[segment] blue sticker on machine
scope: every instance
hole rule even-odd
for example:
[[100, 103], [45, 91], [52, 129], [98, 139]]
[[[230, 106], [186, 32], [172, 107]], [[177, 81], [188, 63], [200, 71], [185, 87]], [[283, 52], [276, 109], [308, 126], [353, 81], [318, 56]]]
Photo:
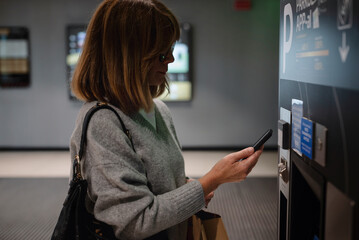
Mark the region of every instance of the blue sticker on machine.
[[313, 122], [308, 119], [304, 118], [302, 118], [301, 123], [301, 152], [305, 155], [310, 159], [312, 159], [313, 140]]
[[295, 99], [292, 99], [292, 144], [292, 148], [295, 152], [301, 156], [302, 155], [301, 150], [301, 122], [303, 115], [303, 101]]

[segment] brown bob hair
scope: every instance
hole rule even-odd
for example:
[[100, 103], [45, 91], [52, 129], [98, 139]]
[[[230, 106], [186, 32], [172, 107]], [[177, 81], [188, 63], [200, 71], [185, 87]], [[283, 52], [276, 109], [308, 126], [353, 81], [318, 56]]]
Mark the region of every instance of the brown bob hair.
[[167, 81], [158, 86], [150, 86], [147, 77], [153, 63], [165, 49], [169, 49], [174, 42], [179, 39], [180, 33], [178, 21], [168, 8], [158, 0], [105, 0], [99, 5], [91, 19], [86, 32], [86, 37], [83, 49], [74, 73], [71, 86], [73, 92], [78, 99], [85, 101], [99, 101], [113, 104], [127, 114], [133, 113], [141, 109], [150, 110], [153, 103], [152, 99], [161, 95], [168, 86]]

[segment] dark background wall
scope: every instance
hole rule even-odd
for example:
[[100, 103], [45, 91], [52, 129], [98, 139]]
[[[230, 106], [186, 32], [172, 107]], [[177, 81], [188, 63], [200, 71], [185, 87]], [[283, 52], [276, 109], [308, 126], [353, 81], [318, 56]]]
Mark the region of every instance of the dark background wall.
[[[168, 103], [173, 115], [180, 141], [185, 148], [217, 148], [240, 147], [250, 145], [268, 128], [276, 129], [278, 110], [278, 98], [279, 4], [279, 0], [252, 0], [252, 8], [248, 11], [235, 11], [234, 0], [162, 0], [172, 10], [181, 22], [189, 22], [193, 28], [193, 78], [194, 84], [193, 101], [185, 103]], [[0, 0], [0, 26], [26, 26], [30, 32], [31, 70], [31, 85], [26, 88], [0, 88], [0, 148], [67, 148], [78, 110], [81, 106], [80, 102], [71, 101], [68, 96], [65, 60], [66, 49], [65, 40], [65, 25], [87, 23], [96, 7], [102, 1], [94, 0]], [[276, 130], [274, 136], [268, 143], [267, 147], [275, 147], [277, 139]]]

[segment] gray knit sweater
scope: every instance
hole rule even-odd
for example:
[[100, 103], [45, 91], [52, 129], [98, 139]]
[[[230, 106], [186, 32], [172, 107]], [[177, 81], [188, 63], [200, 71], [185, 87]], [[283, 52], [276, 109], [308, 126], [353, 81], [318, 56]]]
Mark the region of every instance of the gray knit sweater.
[[[87, 133], [87, 144], [82, 161], [83, 174], [88, 183], [87, 209], [94, 214], [96, 218], [112, 226], [118, 239], [143, 239], [164, 230], [169, 239], [186, 239], [187, 226], [186, 221], [189, 217], [201, 209], [205, 204], [202, 186], [197, 180], [186, 184], [183, 158], [170, 113], [166, 105], [159, 100], [155, 100], [155, 114], [157, 130], [138, 113], [128, 116], [122, 113], [119, 109], [114, 107], [131, 133], [136, 152], [133, 151], [129, 140], [122, 130], [120, 123], [115, 114], [109, 110], [103, 109], [95, 113], [90, 122]], [[70, 148], [72, 159], [78, 153], [83, 120], [86, 113], [96, 102], [84, 103], [79, 113], [74, 131], [71, 138]]]

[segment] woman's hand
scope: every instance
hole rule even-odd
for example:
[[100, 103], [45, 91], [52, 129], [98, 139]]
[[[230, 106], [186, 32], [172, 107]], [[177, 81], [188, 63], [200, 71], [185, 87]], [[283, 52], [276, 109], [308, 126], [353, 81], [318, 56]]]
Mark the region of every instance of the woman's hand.
[[249, 147], [240, 151], [232, 153], [226, 156], [215, 164], [214, 166], [206, 175], [199, 179], [204, 191], [204, 195], [207, 196], [217, 188], [221, 184], [229, 182], [239, 182], [245, 179], [250, 172], [256, 164], [263, 150], [263, 145], [262, 148], [254, 153], [254, 147]]

